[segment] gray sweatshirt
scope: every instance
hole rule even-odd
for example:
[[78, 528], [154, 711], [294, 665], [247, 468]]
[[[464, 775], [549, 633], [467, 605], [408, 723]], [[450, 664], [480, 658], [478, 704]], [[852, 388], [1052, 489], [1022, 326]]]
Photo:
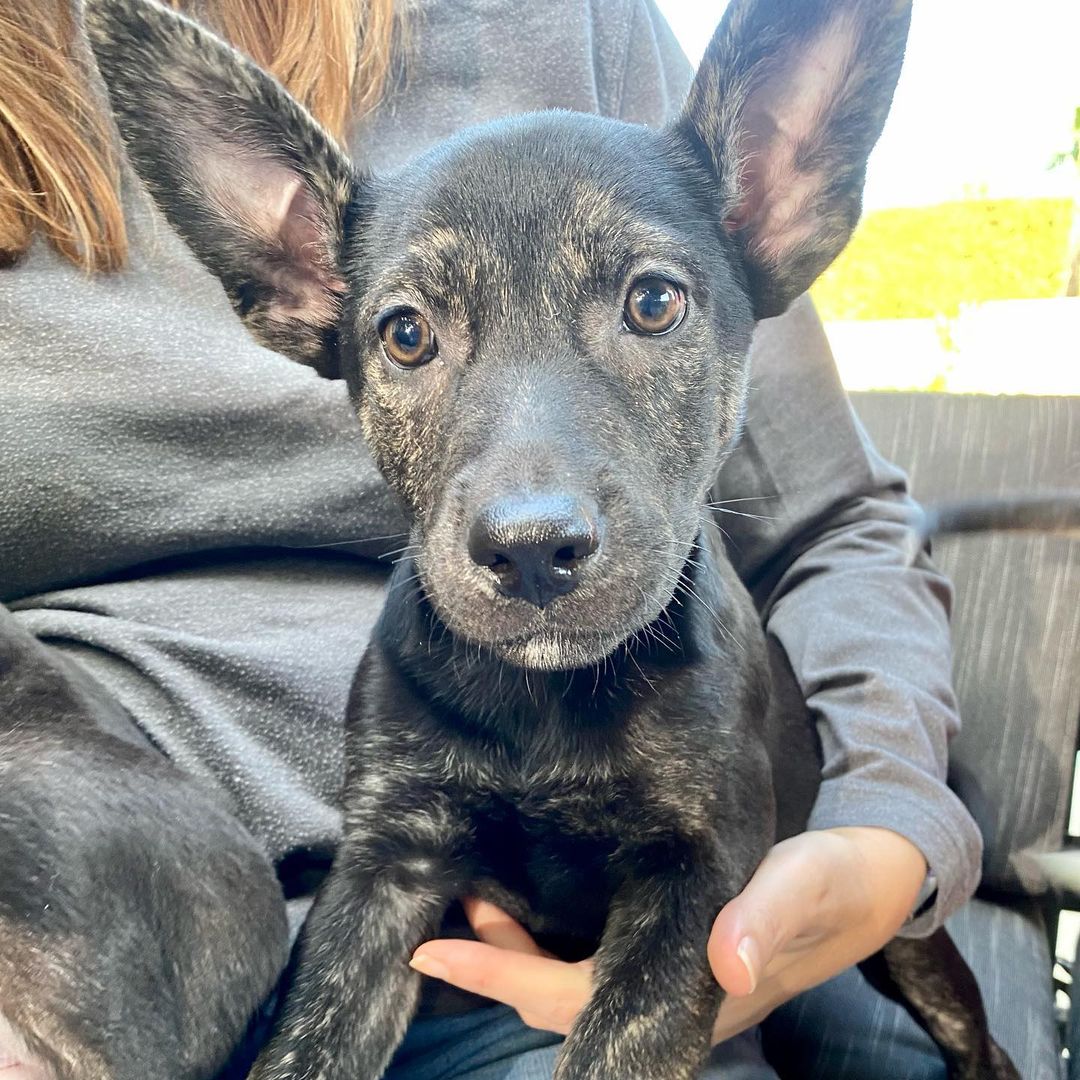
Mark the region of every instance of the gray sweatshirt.
[[[201, 268], [129, 176], [126, 202], [133, 246], [130, 269], [89, 279], [40, 243], [21, 264], [0, 274], [0, 599], [27, 629], [80, 664], [119, 700], [164, 754], [229, 792], [243, 821], [291, 870], [332, 847], [340, 824], [335, 802], [342, 773], [342, 718], [350, 681], [381, 604], [386, 568], [372, 557], [403, 545], [405, 525], [371, 462], [342, 387], [253, 343], [214, 280]], [[959, 725], [950, 680], [947, 582], [927, 563], [908, 569], [903, 553], [915, 513], [900, 472], [877, 456], [850, 410], [812, 306], [803, 301], [788, 315], [760, 326], [755, 342], [747, 434], [716, 483], [716, 500], [735, 500], [719, 518], [739, 570], [761, 606], [768, 630], [783, 643], [821, 728], [826, 770], [811, 826], [876, 825], [904, 834], [924, 852], [939, 886], [936, 903], [909, 931], [926, 932], [971, 895], [977, 881], [981, 840], [969, 815], [944, 783], [947, 743]], [[415, 6], [407, 76], [351, 140], [353, 155], [375, 169], [391, 167], [466, 124], [518, 111], [559, 106], [657, 125], [679, 107], [691, 69], [650, 0], [423, 0]]]

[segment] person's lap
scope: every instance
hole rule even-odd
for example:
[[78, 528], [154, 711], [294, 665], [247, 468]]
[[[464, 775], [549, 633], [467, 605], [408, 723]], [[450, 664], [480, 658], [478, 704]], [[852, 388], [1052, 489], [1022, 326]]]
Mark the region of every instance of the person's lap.
[[[945, 1064], [928, 1037], [895, 1005], [882, 998], [852, 969], [776, 1011], [764, 1025], [766, 1043], [763, 1047], [762, 1029], [753, 1029], [715, 1049], [701, 1080], [778, 1080], [780, 1076], [809, 1080], [879, 1080], [883, 1077], [902, 1077], [906, 1080], [945, 1080]], [[512, 1010], [498, 1005], [459, 1015], [421, 1018], [415, 1021], [384, 1080], [550, 1080], [561, 1037], [527, 1027]]]
[[[451, 1016], [425, 1017], [415, 1021], [384, 1080], [550, 1080], [561, 1037], [527, 1027], [512, 1010], [501, 1006], [493, 1006], [468, 1013]], [[701, 1080], [776, 1080], [777, 1075], [765, 1062], [756, 1030], [729, 1041], [715, 1051]]]
[[881, 1080], [886, 1077], [907, 1080], [946, 1080], [946, 1066], [938, 1049], [901, 1006], [874, 991], [854, 967], [780, 1007], [763, 1023], [764, 1041], [768, 1057], [781, 1077], [796, 1077], [800, 1080]]
[[[766, 1024], [768, 1057], [777, 1063], [778, 1071], [768, 1064], [758, 1029], [732, 1040], [715, 1050], [702, 1080], [776, 1080], [779, 1075], [836, 1080], [870, 1080], [883, 1076], [903, 1076], [907, 1080], [942, 1080], [945, 1070], [932, 1044], [903, 1016], [885, 1024], [880, 1010], [900, 1010], [876, 996], [856, 973], [849, 972], [779, 1010]], [[463, 1014], [423, 1017], [414, 1022], [387, 1075], [385, 1080], [549, 1080], [561, 1040], [557, 1035], [528, 1028], [513, 1011], [498, 1005]], [[258, 1048], [268, 1034], [273, 1003], [269, 1000], [219, 1080], [238, 1080], [245, 1075]], [[127, 718], [115, 724], [131, 731], [112, 731], [143, 747], [147, 744], [141, 732]], [[19, 627], [11, 626], [9, 632], [20, 640], [29, 638]], [[11, 624], [11, 615], [0, 605], [0, 638], [5, 615]]]

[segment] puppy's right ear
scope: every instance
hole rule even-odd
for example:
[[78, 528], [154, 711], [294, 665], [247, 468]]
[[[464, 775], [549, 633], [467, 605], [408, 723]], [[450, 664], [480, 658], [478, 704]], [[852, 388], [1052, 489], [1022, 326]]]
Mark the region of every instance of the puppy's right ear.
[[173, 227], [224, 286], [241, 318], [262, 343], [329, 376], [337, 375], [335, 332], [345, 285], [340, 264], [343, 216], [357, 182], [348, 158], [315, 120], [271, 77], [205, 29], [151, 0], [86, 0], [86, 27], [130, 160]]

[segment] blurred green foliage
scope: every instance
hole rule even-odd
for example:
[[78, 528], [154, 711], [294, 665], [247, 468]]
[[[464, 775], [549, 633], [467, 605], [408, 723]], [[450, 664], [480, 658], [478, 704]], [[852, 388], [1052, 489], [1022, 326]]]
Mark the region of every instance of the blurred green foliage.
[[1060, 294], [1073, 204], [1069, 199], [979, 199], [944, 203], [925, 207], [887, 209], [869, 213], [860, 224], [848, 248], [812, 289], [813, 296], [824, 320], [955, 317], [962, 306], [989, 300], [1052, 297]]

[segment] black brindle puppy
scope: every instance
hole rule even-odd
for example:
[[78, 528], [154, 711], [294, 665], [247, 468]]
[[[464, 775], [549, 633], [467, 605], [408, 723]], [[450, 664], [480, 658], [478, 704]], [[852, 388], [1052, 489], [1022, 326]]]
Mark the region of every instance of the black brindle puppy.
[[[261, 341], [346, 382], [372, 452], [413, 516], [411, 558], [397, 565], [382, 621], [363, 662], [350, 706], [344, 840], [303, 935], [293, 984], [274, 1036], [253, 1074], [263, 1080], [374, 1080], [382, 1074], [414, 1010], [420, 981], [406, 961], [460, 895], [492, 898], [564, 957], [596, 952], [595, 989], [559, 1056], [559, 1080], [675, 1080], [699, 1073], [721, 996], [706, 959], [706, 940], [718, 909], [740, 891], [776, 837], [803, 825], [818, 777], [813, 731], [783, 659], [769, 655], [755, 608], [705, 524], [708, 489], [738, 435], [746, 396], [747, 352], [756, 321], [782, 313], [841, 251], [858, 217], [867, 156], [882, 129], [901, 65], [910, 10], [903, 0], [734, 0], [712, 41], [681, 116], [663, 131], [560, 111], [517, 117], [462, 132], [385, 180], [361, 172], [275, 82], [196, 25], [147, 0], [90, 0], [87, 24], [131, 158], [173, 225], [223, 283], [238, 311]], [[954, 1078], [1017, 1076], [988, 1034], [977, 987], [943, 931], [927, 941], [895, 942], [867, 967], [879, 986], [902, 999], [939, 1042]]]

